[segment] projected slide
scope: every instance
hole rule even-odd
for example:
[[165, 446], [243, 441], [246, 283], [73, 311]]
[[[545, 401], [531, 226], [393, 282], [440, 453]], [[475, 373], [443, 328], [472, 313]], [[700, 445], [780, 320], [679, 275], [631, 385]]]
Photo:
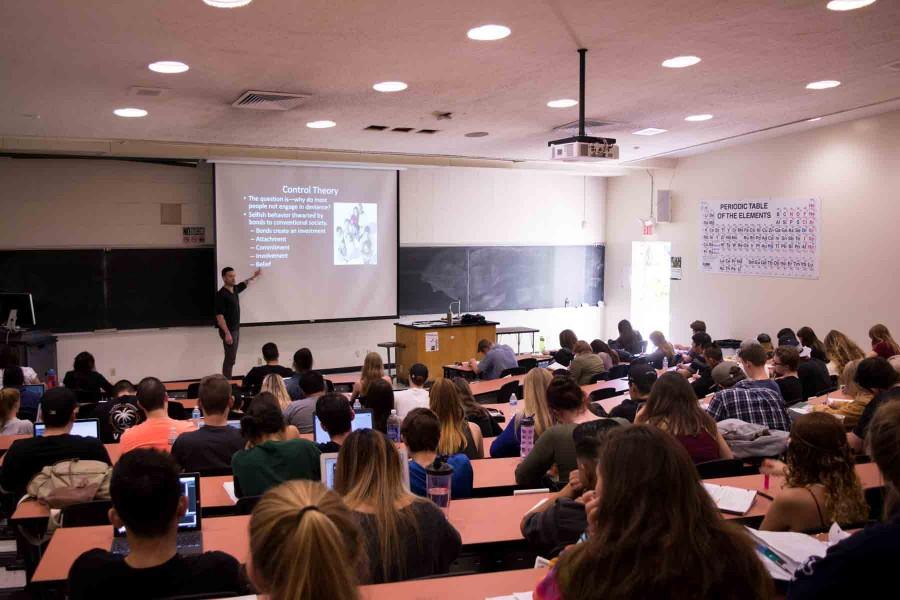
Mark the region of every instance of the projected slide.
[[391, 316], [397, 313], [397, 172], [392, 170], [257, 165], [216, 163], [216, 246], [218, 270], [228, 265], [235, 269], [239, 280], [247, 278], [259, 267], [263, 275], [241, 295], [241, 320], [243, 324]]

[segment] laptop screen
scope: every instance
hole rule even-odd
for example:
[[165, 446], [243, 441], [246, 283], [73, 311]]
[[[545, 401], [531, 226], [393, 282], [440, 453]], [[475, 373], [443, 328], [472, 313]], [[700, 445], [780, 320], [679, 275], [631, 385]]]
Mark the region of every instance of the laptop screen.
[[[187, 499], [187, 509], [185, 514], [178, 523], [178, 532], [185, 532], [200, 531], [201, 527], [200, 478], [199, 473], [186, 473], [179, 476], [179, 481], [183, 494]], [[114, 528], [114, 535], [117, 537], [123, 537], [127, 534], [124, 526], [118, 529]]]
[[[358, 429], [372, 429], [372, 415], [371, 411], [363, 410], [355, 411], [355, 416], [351, 423], [351, 430], [355, 431]], [[314, 415], [314, 426], [315, 428], [314, 439], [316, 443], [327, 443], [330, 439], [329, 435], [322, 427], [318, 417]]]
[[[98, 428], [99, 424], [99, 419], [77, 419], [74, 423], [70, 433], [77, 436], [99, 438]], [[34, 427], [34, 433], [35, 437], [42, 437], [46, 428], [44, 423], [36, 423]]]

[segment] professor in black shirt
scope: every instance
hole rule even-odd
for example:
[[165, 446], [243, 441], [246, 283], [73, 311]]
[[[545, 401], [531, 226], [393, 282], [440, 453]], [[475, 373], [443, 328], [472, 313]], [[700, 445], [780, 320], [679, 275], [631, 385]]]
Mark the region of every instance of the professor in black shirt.
[[258, 268], [250, 278], [237, 284], [234, 270], [230, 267], [225, 267], [221, 272], [224, 286], [217, 291], [215, 299], [215, 311], [216, 327], [223, 342], [224, 354], [222, 373], [229, 380], [232, 376], [232, 371], [236, 358], [239, 340], [240, 312], [239, 294], [247, 288], [248, 283], [258, 278], [261, 272]]

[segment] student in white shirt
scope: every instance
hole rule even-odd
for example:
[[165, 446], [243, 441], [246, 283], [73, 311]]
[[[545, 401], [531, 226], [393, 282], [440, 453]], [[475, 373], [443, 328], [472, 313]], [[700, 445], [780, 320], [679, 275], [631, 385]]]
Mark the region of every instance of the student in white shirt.
[[31, 367], [25, 366], [21, 366], [18, 353], [11, 345], [4, 345], [0, 347], [0, 386], [3, 386], [3, 371], [8, 368], [17, 367], [21, 369], [24, 378], [25, 384], [39, 384], [40, 381], [36, 372]]
[[416, 363], [411, 366], [409, 370], [409, 388], [405, 390], [394, 392], [394, 406], [400, 419], [404, 419], [409, 412], [416, 408], [429, 408], [429, 392], [423, 387], [428, 378], [428, 369], [424, 364]]

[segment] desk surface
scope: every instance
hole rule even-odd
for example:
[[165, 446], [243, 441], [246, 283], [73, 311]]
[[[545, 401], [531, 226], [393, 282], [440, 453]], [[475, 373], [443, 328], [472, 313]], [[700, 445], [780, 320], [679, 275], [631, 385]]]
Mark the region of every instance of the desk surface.
[[[539, 363], [548, 361], [552, 361], [553, 357], [546, 353], [520, 353], [516, 355], [517, 361], [534, 358]], [[444, 369], [467, 373], [472, 373], [473, 371], [468, 362], [464, 362], [460, 364], [448, 364], [443, 366]]]
[[533, 328], [518, 326], [512, 326], [510, 327], [498, 327], [496, 330], [497, 335], [510, 334], [520, 334], [537, 333], [541, 330]]
[[524, 379], [526, 375], [518, 375], [494, 380], [480, 381], [476, 381], [470, 382], [470, 388], [474, 396], [477, 396], [496, 392], [504, 385], [513, 381], [518, 381], [520, 384]]
[[488, 597], [509, 596], [516, 592], [530, 592], [547, 574], [547, 569], [526, 569], [486, 573], [448, 578], [441, 578], [364, 586], [360, 586], [360, 599], [365, 600], [481, 600]]
[[[548, 494], [533, 494], [529, 495], [472, 499], [451, 501], [448, 518], [461, 535], [463, 545], [523, 540], [519, 527], [522, 515]], [[90, 527], [62, 528], [55, 532], [36, 570], [32, 581], [40, 583], [59, 582], [66, 580], [70, 566], [81, 553], [93, 548], [110, 548], [113, 536], [111, 525]], [[242, 563], [246, 562], [249, 543], [248, 525], [250, 516], [231, 516], [202, 519], [203, 543], [205, 551], [222, 551], [232, 555]]]
[[[164, 385], [167, 391], [172, 392], [186, 392], [189, 386], [194, 383], [199, 383], [199, 378], [194, 380], [188, 380], [164, 382]], [[233, 385], [241, 386], [244, 378], [232, 378], [229, 382]]]

